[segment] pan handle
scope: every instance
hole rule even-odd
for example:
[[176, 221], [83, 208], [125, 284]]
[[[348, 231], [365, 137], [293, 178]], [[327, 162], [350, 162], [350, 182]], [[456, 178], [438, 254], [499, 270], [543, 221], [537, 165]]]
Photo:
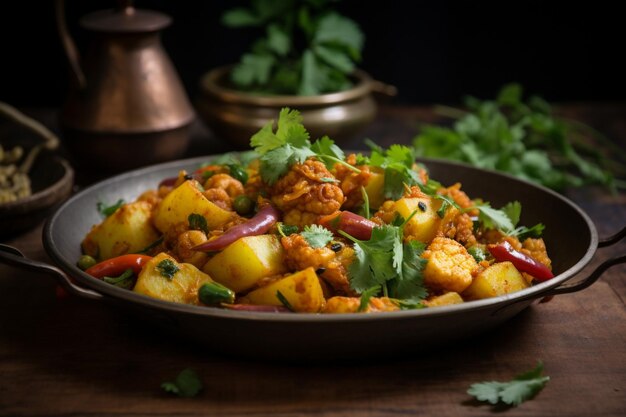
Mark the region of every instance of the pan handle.
[[8, 245], [0, 244], [0, 263], [4, 263], [10, 265], [42, 273], [53, 276], [62, 287], [69, 293], [77, 296], [94, 300], [100, 300], [104, 298], [101, 294], [91, 290], [83, 288], [75, 284], [63, 271], [56, 267], [42, 262], [26, 258], [18, 249]]
[[[559, 286], [538, 294], [530, 294], [521, 298], [517, 298], [512, 302], [500, 308], [492, 314], [495, 315], [504, 309], [520, 302], [536, 299], [541, 297], [546, 301], [556, 295], [571, 293], [579, 291], [587, 288], [597, 281], [604, 272], [613, 266], [626, 263], [626, 254], [624, 254], [607, 260], [601, 264], [587, 277], [579, 281], [569, 284]], [[609, 237], [598, 242], [598, 247], [601, 248], [611, 246], [623, 239], [626, 238], [626, 226], [617, 233]]]
[[[575, 292], [585, 289], [595, 283], [604, 272], [611, 267], [619, 264], [626, 263], [626, 255], [622, 255], [607, 260], [601, 264], [586, 278], [568, 285], [563, 285], [552, 289], [541, 295], [546, 297]], [[610, 247], [626, 237], [626, 227], [623, 227], [620, 231], [613, 235], [598, 242], [598, 248]]]

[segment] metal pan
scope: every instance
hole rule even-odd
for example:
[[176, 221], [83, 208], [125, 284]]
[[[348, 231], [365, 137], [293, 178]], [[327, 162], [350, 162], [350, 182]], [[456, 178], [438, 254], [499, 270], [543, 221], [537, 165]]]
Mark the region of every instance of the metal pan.
[[626, 228], [609, 239], [599, 242], [595, 226], [586, 214], [571, 201], [550, 190], [507, 175], [440, 160], [423, 160], [432, 177], [446, 185], [461, 181], [464, 189], [472, 198], [481, 197], [498, 207], [516, 199], [523, 204], [522, 224], [530, 225], [541, 222], [546, 226], [544, 237], [556, 277], [543, 283], [513, 294], [455, 305], [426, 309], [376, 314], [350, 314], [328, 315], [236, 311], [171, 303], [154, 299], [107, 284], [86, 274], [75, 266], [80, 254], [80, 242], [93, 225], [102, 221], [96, 209], [97, 201], [117, 201], [120, 197], [130, 202], [146, 189], [153, 188], [164, 178], [174, 176], [181, 169], [193, 170], [211, 157], [201, 157], [162, 164], [126, 173], [96, 184], [73, 196], [48, 219], [43, 232], [44, 248], [59, 268], [24, 258], [16, 249], [4, 246], [0, 252], [0, 261], [53, 274], [69, 292], [78, 296], [108, 302], [131, 311], [132, 315], [149, 321], [181, 336], [187, 336], [213, 350], [238, 356], [302, 361], [313, 359], [368, 356], [428, 349], [483, 332], [505, 322], [537, 300], [549, 296], [581, 290], [592, 284], [609, 267], [626, 261], [626, 254], [604, 262], [588, 277], [574, 284], [566, 283], [590, 262], [598, 247], [611, 245], [626, 236]]

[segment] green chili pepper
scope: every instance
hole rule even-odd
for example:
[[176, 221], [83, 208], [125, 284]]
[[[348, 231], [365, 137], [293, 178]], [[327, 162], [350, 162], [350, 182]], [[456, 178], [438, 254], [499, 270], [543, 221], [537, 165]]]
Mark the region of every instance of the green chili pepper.
[[235, 297], [235, 293], [228, 288], [216, 282], [209, 282], [211, 283], [206, 283], [201, 286], [198, 292], [199, 299], [203, 304], [208, 305], [218, 305], [223, 303], [230, 304], [234, 303]]

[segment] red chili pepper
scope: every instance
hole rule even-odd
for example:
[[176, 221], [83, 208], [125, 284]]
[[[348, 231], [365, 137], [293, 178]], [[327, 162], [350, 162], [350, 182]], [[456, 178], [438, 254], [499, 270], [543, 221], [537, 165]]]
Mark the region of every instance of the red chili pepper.
[[496, 245], [488, 245], [488, 249], [497, 261], [509, 261], [520, 271], [525, 272], [531, 275], [539, 281], [545, 281], [555, 276], [548, 267], [531, 257], [514, 249], [509, 242], [505, 241]]
[[245, 223], [233, 227], [229, 229], [222, 235], [217, 238], [201, 244], [191, 249], [206, 252], [221, 250], [237, 240], [243, 237], [260, 235], [265, 233], [279, 220], [279, 213], [272, 205], [268, 204], [262, 208], [258, 213]]
[[132, 269], [137, 276], [141, 271], [143, 267], [153, 257], [137, 254], [127, 254], [103, 261], [85, 270], [86, 273], [97, 278], [110, 277], [115, 277], [120, 275], [128, 269]]
[[319, 224], [336, 233], [339, 229], [359, 240], [369, 240], [371, 237], [373, 229], [377, 226], [377, 224], [357, 214], [347, 211], [342, 211], [342, 212], [331, 214], [320, 219]]

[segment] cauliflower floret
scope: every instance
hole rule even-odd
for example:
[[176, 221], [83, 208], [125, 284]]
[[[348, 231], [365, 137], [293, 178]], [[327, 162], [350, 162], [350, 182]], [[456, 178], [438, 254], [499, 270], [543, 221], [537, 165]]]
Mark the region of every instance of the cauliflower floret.
[[351, 247], [342, 244], [340, 249], [336, 252], [329, 247], [312, 248], [306, 240], [300, 234], [293, 234], [281, 239], [282, 246], [285, 250], [285, 261], [287, 266], [290, 270], [297, 271], [312, 267], [316, 270], [317, 274], [321, 278], [333, 288], [335, 292], [340, 294], [355, 295], [354, 291], [350, 287], [347, 270], [348, 266], [353, 260], [354, 252]]
[[440, 237], [436, 237], [429, 246], [422, 256], [429, 260], [424, 270], [424, 283], [429, 287], [436, 291], [449, 291], [461, 293], [472, 283], [473, 273], [477, 270], [478, 266], [474, 259], [461, 244], [451, 239]]
[[[342, 208], [350, 210], [356, 208], [362, 204], [363, 204], [363, 200], [361, 188], [367, 185], [371, 176], [370, 167], [366, 165], [362, 165], [358, 167], [361, 172], [356, 172], [341, 164], [335, 164], [333, 171], [336, 177], [340, 182], [341, 189], [346, 199]], [[352, 166], [356, 166], [356, 154], [350, 154], [345, 161]]]
[[272, 203], [279, 209], [284, 212], [296, 209], [301, 211], [323, 215], [333, 213], [339, 210], [345, 199], [344, 195], [340, 187], [334, 183], [335, 179], [323, 163], [309, 158], [302, 164], [294, 164], [288, 173], [279, 180], [269, 190]]

